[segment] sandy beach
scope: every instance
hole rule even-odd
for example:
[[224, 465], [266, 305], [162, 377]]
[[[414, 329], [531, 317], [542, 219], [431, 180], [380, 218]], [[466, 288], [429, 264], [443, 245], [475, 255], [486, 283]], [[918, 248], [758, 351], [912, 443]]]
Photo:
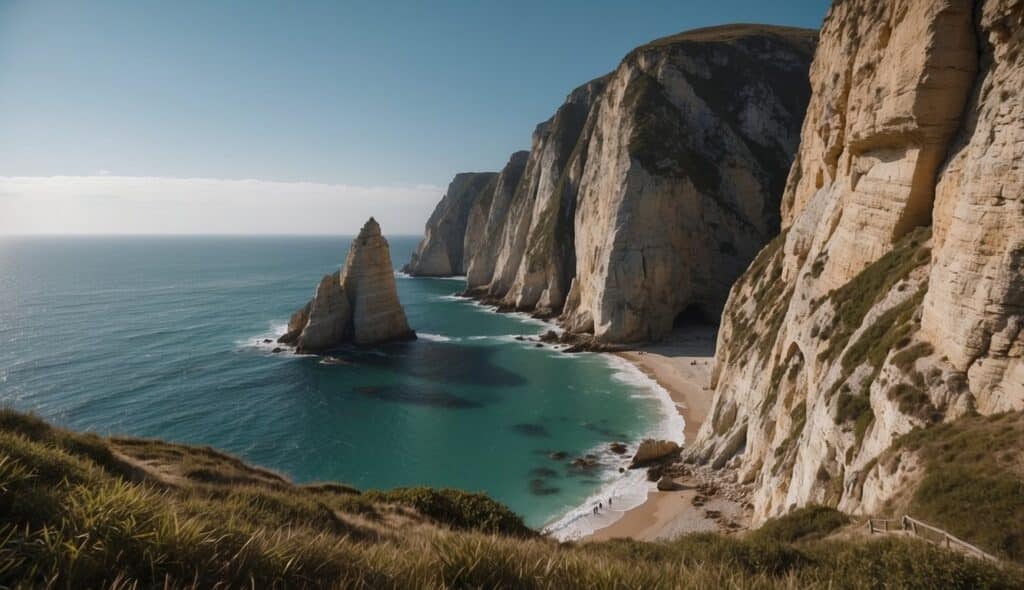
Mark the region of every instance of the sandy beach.
[[[664, 341], [617, 355], [633, 364], [667, 390], [685, 422], [684, 435], [686, 443], [694, 440], [710, 409], [713, 393], [710, 387], [716, 333], [713, 327], [695, 327], [675, 332]], [[685, 533], [718, 530], [723, 528], [722, 522], [745, 523], [746, 519], [743, 509], [738, 503], [716, 496], [708, 497], [695, 477], [684, 477], [677, 480], [681, 488], [675, 491], [657, 491], [654, 482], [644, 503], [623, 513], [608, 517], [614, 522], [588, 536], [584, 540], [604, 540], [616, 538], [629, 538], [641, 540], [669, 539]]]

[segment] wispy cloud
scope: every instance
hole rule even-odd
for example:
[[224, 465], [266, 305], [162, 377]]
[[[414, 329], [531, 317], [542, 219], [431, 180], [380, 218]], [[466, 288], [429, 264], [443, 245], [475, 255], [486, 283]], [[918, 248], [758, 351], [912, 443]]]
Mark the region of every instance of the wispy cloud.
[[100, 174], [94, 176], [0, 177], [0, 234], [354, 234], [368, 217], [375, 216], [388, 234], [413, 234], [421, 232], [425, 221], [443, 192], [441, 188], [428, 185], [396, 186], [359, 186], [305, 182], [281, 182], [250, 179], [238, 180], [197, 178], [129, 177]]

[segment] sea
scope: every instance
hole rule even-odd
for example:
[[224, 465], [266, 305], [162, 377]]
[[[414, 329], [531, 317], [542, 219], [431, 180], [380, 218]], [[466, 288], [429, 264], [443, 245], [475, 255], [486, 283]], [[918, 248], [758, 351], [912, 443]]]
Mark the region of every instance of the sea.
[[[642, 502], [648, 486], [639, 472], [620, 472], [629, 457], [608, 451], [613, 440], [634, 446], [648, 435], [680, 440], [683, 424], [665, 392], [632, 365], [607, 354], [568, 354], [529, 340], [551, 327], [523, 314], [504, 314], [456, 295], [466, 287], [463, 279], [411, 278], [395, 270], [398, 292], [418, 340], [374, 349], [343, 349], [325, 357], [273, 351], [291, 313], [307, 302], [320, 278], [342, 266], [352, 237], [0, 237], [0, 403], [75, 430], [210, 445], [303, 482], [339, 481], [364, 489], [422, 485], [484, 492], [519, 513], [528, 525], [553, 531], [562, 538], [577, 535], [593, 504], [614, 496], [619, 509]], [[409, 259], [419, 237], [399, 236], [389, 238], [395, 269]]]

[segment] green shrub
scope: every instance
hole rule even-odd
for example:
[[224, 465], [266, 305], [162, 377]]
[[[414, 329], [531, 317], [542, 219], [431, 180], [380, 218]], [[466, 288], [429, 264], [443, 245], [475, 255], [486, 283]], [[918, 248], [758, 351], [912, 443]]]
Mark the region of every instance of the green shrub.
[[832, 359], [846, 347], [852, 334], [860, 327], [871, 308], [889, 292], [896, 283], [904, 279], [916, 268], [930, 261], [930, 249], [923, 245], [931, 238], [931, 228], [918, 228], [898, 241], [888, 253], [865, 269], [845, 285], [831, 292], [828, 296], [834, 307], [836, 323], [833, 327], [829, 340], [829, 345], [820, 355], [822, 360]]
[[923, 391], [917, 387], [904, 383], [900, 383], [888, 389], [887, 396], [889, 400], [896, 401], [899, 409], [902, 413], [914, 416], [926, 421], [936, 421], [942, 416], [932, 403], [930, 397]]
[[846, 515], [833, 508], [817, 505], [812, 505], [791, 512], [784, 516], [767, 521], [758, 529], [751, 533], [751, 539], [777, 543], [793, 543], [799, 541], [806, 541], [823, 537], [848, 523], [849, 519]]
[[503, 505], [494, 501], [484, 494], [467, 492], [449, 488], [435, 489], [423, 487], [399, 488], [387, 491], [370, 491], [363, 494], [370, 501], [408, 506], [436, 521], [456, 529], [470, 530], [526, 537], [535, 536], [536, 533], [524, 525], [521, 518]]
[[891, 360], [891, 364], [901, 369], [906, 374], [917, 360], [933, 353], [934, 349], [930, 343], [926, 342], [918, 342], [894, 354]]

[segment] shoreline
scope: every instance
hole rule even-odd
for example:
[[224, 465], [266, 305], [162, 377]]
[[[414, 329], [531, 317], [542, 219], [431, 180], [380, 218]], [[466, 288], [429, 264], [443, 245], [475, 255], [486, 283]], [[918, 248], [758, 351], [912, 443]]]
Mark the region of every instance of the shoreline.
[[[672, 491], [658, 491], [655, 483], [650, 481], [646, 501], [624, 512], [616, 519], [583, 538], [584, 542], [625, 538], [648, 541], [668, 539], [687, 533], [715, 531], [731, 531], [744, 528], [749, 519], [741, 503], [717, 494], [714, 477], [683, 466], [680, 476], [672, 477], [678, 488]], [[684, 421], [684, 445], [693, 443], [708, 415], [714, 395], [710, 382], [717, 333], [714, 327], [701, 326], [673, 332], [665, 341], [642, 346], [637, 349], [613, 354], [632, 364], [666, 391]]]
[[[579, 505], [569, 509], [540, 529], [542, 533], [560, 541], [597, 541], [618, 538], [641, 540], [665, 539], [692, 532], [717, 531], [733, 531], [747, 527], [749, 516], [741, 503], [735, 497], [728, 499], [717, 493], [717, 478], [703, 470], [699, 474], [689, 467], [676, 465], [672, 471], [676, 489], [672, 491], [658, 491], [656, 482], [648, 481], [646, 469], [627, 470], [604, 482], [598, 490]], [[677, 329], [662, 341], [625, 350], [599, 352], [616, 372], [640, 378], [663, 406], [664, 418], [654, 425], [645, 438], [672, 440], [684, 446], [694, 441], [709, 412], [714, 393], [710, 385], [718, 327], [704, 325]], [[563, 331], [556, 321], [523, 312], [506, 311], [470, 295], [458, 294], [452, 298], [467, 300], [490, 313], [512, 314], [529, 323], [544, 326], [560, 335]], [[596, 514], [591, 510], [600, 502], [605, 505]], [[562, 347], [555, 345], [553, 350], [565, 352]]]
[[[642, 502], [600, 519], [590, 532], [580, 537], [581, 542], [594, 542], [621, 538], [645, 541], [668, 540], [688, 533], [707, 532], [733, 533], [749, 528], [750, 514], [742, 493], [736, 493], [736, 488], [705, 468], [677, 464], [666, 469], [675, 485], [673, 491], [658, 491], [656, 483], [641, 479], [646, 487], [646, 497]], [[684, 422], [683, 444], [692, 444], [709, 414], [714, 393], [710, 386], [717, 332], [716, 327], [696, 326], [672, 332], [664, 341], [612, 354], [635, 367], [667, 394]], [[647, 470], [638, 470], [645, 477]]]
[[[747, 517], [742, 505], [717, 493], [716, 479], [706, 472], [696, 473], [691, 468], [680, 465], [675, 468], [677, 489], [672, 491], [658, 491], [656, 482], [647, 481], [647, 469], [628, 470], [624, 475], [610, 481], [588, 500], [545, 527], [547, 533], [561, 541], [596, 541], [620, 538], [643, 540], [665, 539], [692, 532], [729, 531], [746, 528]], [[672, 440], [685, 445], [693, 442], [708, 415], [713, 397], [710, 380], [717, 334], [716, 327], [696, 326], [675, 331], [662, 342], [644, 345], [633, 350], [605, 353], [612, 364], [624, 363], [650, 383], [674, 416], [668, 416], [651, 432], [650, 437]], [[596, 514], [590, 512], [592, 505], [604, 499], [606, 506]], [[678, 420], [682, 421], [681, 432], [669, 431], [678, 428]], [[613, 505], [606, 504], [609, 496], [616, 501]]]

